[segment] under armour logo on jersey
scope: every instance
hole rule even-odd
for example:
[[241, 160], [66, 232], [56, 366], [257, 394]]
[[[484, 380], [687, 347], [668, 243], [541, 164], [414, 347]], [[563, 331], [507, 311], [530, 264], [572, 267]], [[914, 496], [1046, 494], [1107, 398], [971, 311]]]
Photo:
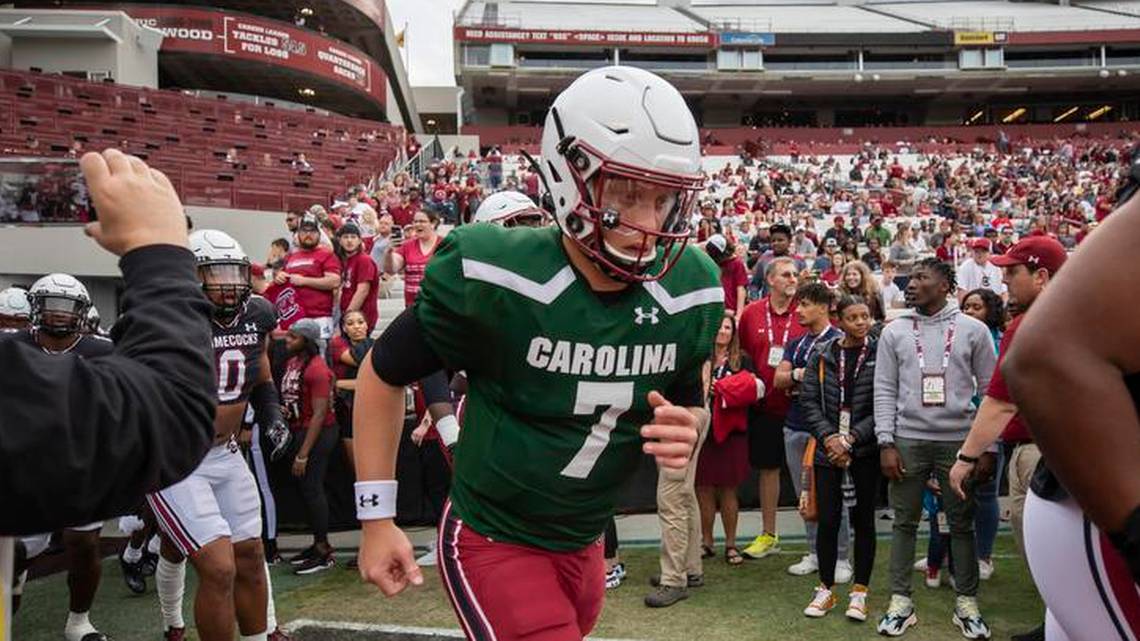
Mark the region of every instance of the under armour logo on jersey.
[[642, 307], [637, 307], [635, 310], [635, 317], [634, 322], [639, 325], [643, 324], [646, 320], [650, 320], [650, 324], [656, 325], [660, 322], [658, 316], [659, 308], [653, 306], [647, 314]]
[[245, 331], [248, 332], [253, 332], [257, 331], [257, 327], [256, 323], [249, 322], [251, 323], [245, 323]]
[[372, 507], [374, 508], [379, 506], [379, 496], [376, 494], [371, 494], [371, 497], [362, 495], [359, 498], [359, 507], [363, 508], [368, 507]]

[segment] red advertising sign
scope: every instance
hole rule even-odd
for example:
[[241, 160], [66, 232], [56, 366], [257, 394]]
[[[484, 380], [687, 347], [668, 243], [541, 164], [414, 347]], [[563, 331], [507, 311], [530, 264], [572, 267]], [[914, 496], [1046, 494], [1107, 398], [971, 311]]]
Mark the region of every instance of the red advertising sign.
[[566, 45], [601, 45], [693, 47], [712, 48], [716, 46], [716, 34], [711, 32], [652, 32], [537, 30], [491, 27], [462, 27], [456, 26], [454, 31], [456, 40], [472, 42], [559, 44]]
[[165, 35], [161, 51], [204, 53], [263, 62], [311, 73], [364, 92], [383, 104], [385, 100], [385, 77], [380, 67], [369, 57], [350, 45], [280, 22], [254, 16], [204, 9], [124, 5], [119, 7], [142, 25], [161, 31]]

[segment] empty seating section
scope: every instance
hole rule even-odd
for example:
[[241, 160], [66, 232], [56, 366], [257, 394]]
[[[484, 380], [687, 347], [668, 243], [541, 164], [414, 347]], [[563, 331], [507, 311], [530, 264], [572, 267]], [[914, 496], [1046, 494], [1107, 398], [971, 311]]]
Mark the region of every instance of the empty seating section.
[[[168, 174], [186, 204], [206, 206], [277, 211], [324, 203], [353, 183], [364, 182], [386, 170], [405, 145], [404, 129], [380, 122], [208, 98], [189, 97], [178, 92], [88, 82], [67, 77], [5, 70], [0, 71], [0, 156], [30, 155], [29, 142], [39, 143], [34, 155], [65, 156], [76, 139], [86, 151], [121, 145]], [[292, 163], [302, 153], [313, 168], [311, 172], [298, 171]], [[226, 162], [229, 148], [237, 149], [238, 163]]]

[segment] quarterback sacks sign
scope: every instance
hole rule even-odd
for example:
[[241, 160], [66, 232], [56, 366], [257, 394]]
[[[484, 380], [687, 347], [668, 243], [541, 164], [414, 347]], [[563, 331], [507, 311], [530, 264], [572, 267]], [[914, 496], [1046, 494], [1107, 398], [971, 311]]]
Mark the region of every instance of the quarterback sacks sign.
[[382, 71], [374, 61], [351, 46], [284, 23], [248, 15], [209, 9], [164, 7], [158, 8], [136, 5], [121, 7], [140, 24], [161, 31], [164, 36], [162, 52], [204, 53], [263, 62], [315, 74], [342, 85], [346, 85], [371, 96], [383, 105], [385, 99], [385, 79]]

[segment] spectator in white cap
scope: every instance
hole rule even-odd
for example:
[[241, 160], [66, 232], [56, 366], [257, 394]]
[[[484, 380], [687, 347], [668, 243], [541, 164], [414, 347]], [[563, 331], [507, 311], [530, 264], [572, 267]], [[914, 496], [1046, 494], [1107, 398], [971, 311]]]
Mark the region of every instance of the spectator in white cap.
[[796, 226], [792, 243], [792, 253], [797, 256], [814, 256], [817, 250], [816, 246], [810, 239], [806, 237], [806, 229], [802, 226]]
[[721, 275], [721, 282], [725, 295], [725, 309], [732, 313], [734, 318], [739, 319], [744, 306], [747, 301], [746, 288], [749, 282], [748, 274], [743, 262], [736, 254], [735, 247], [721, 234], [714, 234], [705, 242], [705, 249], [708, 254], [720, 267]]
[[984, 238], [973, 238], [968, 243], [972, 255], [971, 259], [965, 260], [958, 268], [957, 278], [958, 282], [957, 297], [960, 303], [967, 293], [975, 289], [988, 289], [1004, 299], [1006, 288], [1002, 281], [1002, 270], [990, 262], [991, 245], [989, 240]]

